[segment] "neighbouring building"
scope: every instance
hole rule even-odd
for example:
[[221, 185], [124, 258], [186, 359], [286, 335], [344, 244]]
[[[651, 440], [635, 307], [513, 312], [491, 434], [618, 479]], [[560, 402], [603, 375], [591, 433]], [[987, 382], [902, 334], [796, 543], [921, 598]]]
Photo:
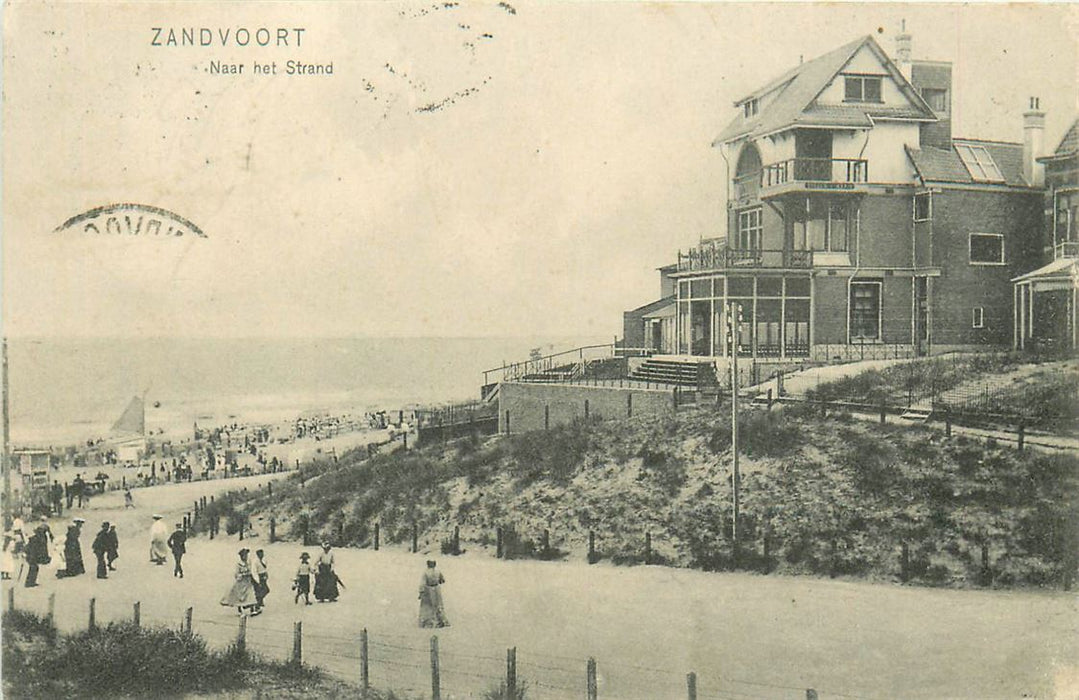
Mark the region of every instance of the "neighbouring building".
[[[1076, 350], [1079, 346], [1079, 303], [1079, 184], [1079, 120], [1071, 126], [1053, 153], [1037, 160], [1044, 166], [1046, 227], [1044, 239], [1047, 244], [1043, 251], [1045, 265], [1014, 279], [1014, 324], [1013, 341], [1016, 348], [1024, 349], [1030, 345], [1047, 349]], [[1038, 104], [1033, 102], [1031, 111], [1036, 111]]]
[[[714, 142], [728, 165], [726, 231], [677, 256], [676, 264], [661, 269], [661, 299], [624, 315], [625, 344], [670, 354], [720, 358], [728, 355], [734, 342], [740, 354], [764, 361], [829, 360], [859, 345], [864, 355], [910, 356], [976, 347], [1013, 345], [1015, 332], [1012, 280], [1043, 264], [1043, 165], [1054, 170], [1054, 157], [1039, 160], [1044, 118], [1035, 99], [1025, 119], [1022, 144], [954, 137], [951, 122], [953, 92], [951, 64], [911, 59], [911, 36], [898, 36], [896, 57], [891, 59], [869, 35], [798, 66], [735, 102], [737, 114]], [[735, 301], [742, 312], [733, 339], [726, 334], [725, 311]], [[1070, 189], [1060, 188], [1059, 195], [1076, 202], [1073, 134]]]

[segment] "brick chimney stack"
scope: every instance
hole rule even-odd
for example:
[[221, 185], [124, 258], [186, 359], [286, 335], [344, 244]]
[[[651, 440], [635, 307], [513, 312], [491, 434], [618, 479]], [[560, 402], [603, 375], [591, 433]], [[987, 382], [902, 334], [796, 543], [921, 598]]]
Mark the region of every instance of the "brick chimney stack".
[[1045, 112], [1040, 109], [1040, 97], [1030, 97], [1028, 109], [1023, 115], [1023, 129], [1024, 133], [1023, 150], [1023, 175], [1029, 185], [1037, 187], [1044, 187], [1044, 166], [1037, 162], [1037, 158], [1044, 155], [1043, 149], [1045, 118]]
[[908, 81], [911, 79], [912, 67], [912, 36], [906, 30], [906, 25], [905, 20], [902, 20], [900, 33], [896, 38], [896, 63], [900, 71]]

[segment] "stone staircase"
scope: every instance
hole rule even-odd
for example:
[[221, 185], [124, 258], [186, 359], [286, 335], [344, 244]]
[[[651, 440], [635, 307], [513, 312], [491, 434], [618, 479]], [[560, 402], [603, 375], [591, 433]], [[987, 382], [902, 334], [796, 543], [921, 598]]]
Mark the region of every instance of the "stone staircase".
[[718, 385], [714, 367], [711, 362], [688, 359], [665, 357], [654, 357], [648, 359], [631, 373], [630, 378], [636, 380], [678, 386], [700, 388], [712, 388]]

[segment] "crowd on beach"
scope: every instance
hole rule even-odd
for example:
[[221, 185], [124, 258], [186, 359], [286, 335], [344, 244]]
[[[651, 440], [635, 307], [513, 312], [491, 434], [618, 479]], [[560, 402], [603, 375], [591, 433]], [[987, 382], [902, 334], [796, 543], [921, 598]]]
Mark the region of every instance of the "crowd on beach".
[[[5, 535], [0, 561], [0, 578], [20, 583], [25, 573], [24, 588], [37, 588], [42, 567], [53, 570], [57, 579], [77, 577], [86, 573], [81, 542], [84, 519], [76, 516], [68, 527], [62, 547], [58, 543], [44, 514], [29, 536], [25, 536], [28, 529], [22, 518], [15, 518]], [[222, 606], [235, 608], [240, 616], [254, 616], [262, 613], [269, 591], [269, 568], [264, 549], [256, 549], [252, 558], [250, 548], [243, 547], [239, 551], [229, 586], [220, 601]], [[313, 565], [309, 552], [302, 552], [291, 585], [295, 604], [311, 605], [311, 595], [320, 603], [336, 603], [345, 586], [336, 569], [334, 553], [330, 542], [323, 542]], [[164, 566], [172, 554], [173, 577], [184, 579], [183, 558], [187, 552], [188, 538], [183, 523], [177, 523], [171, 533], [162, 516], [154, 513], [149, 533], [149, 556], [153, 565]], [[419, 626], [424, 627], [444, 627], [449, 625], [444, 609], [441, 588], [446, 581], [433, 560], [428, 560], [419, 585]], [[95, 535], [90, 548], [96, 559], [96, 579], [108, 579], [119, 556], [119, 541], [114, 524], [104, 521]]]

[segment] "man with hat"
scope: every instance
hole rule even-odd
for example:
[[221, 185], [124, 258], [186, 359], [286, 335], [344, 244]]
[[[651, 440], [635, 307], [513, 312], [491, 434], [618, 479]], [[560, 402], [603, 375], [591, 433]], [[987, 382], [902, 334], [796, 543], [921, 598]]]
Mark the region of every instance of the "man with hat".
[[47, 564], [51, 561], [48, 550], [47, 529], [47, 524], [39, 524], [27, 542], [25, 551], [28, 570], [25, 587], [34, 587], [38, 586], [37, 579], [40, 565]]
[[174, 567], [174, 577], [184, 578], [184, 573], [182, 567], [182, 559], [186, 551], [186, 534], [183, 529], [182, 523], [177, 523], [175, 531], [168, 538], [167, 544], [173, 555], [175, 564]]
[[57, 578], [77, 576], [85, 573], [80, 541], [81, 529], [84, 519], [77, 517], [69, 527], [67, 531], [64, 548], [64, 558], [66, 562], [66, 569], [57, 572]]
[[167, 558], [168, 547], [167, 546], [168, 533], [167, 528], [160, 515], [154, 513], [153, 517], [154, 521], [150, 531], [150, 560], [155, 564], [160, 565], [164, 564]]
[[108, 569], [105, 558], [109, 548], [109, 542], [110, 522], [104, 521], [91, 546], [97, 561], [97, 579], [104, 579], [108, 578]]

